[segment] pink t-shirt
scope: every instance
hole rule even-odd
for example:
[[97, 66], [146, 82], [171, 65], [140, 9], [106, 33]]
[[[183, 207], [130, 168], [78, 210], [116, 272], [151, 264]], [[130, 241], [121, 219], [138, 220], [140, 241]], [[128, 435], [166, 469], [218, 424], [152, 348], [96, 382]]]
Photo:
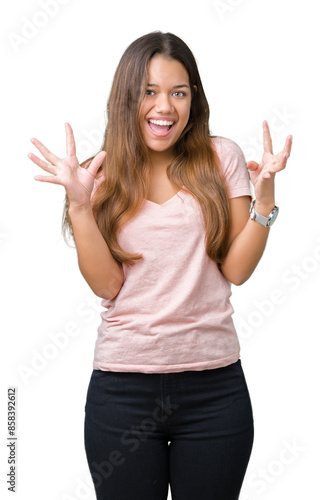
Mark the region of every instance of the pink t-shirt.
[[[128, 252], [142, 253], [144, 258], [130, 266], [123, 264], [124, 282], [117, 296], [111, 300], [102, 299], [101, 305], [106, 309], [101, 312], [102, 322], [99, 326], [94, 355], [93, 368], [108, 371], [157, 373], [179, 372], [187, 370], [201, 370], [222, 367], [235, 362], [239, 359], [240, 346], [231, 315], [234, 311], [230, 302], [231, 284], [220, 272], [215, 262], [208, 257], [205, 250], [205, 232], [200, 205], [189, 193], [180, 191], [164, 203], [159, 204], [146, 200], [138, 214], [119, 229], [118, 238], [120, 246]], [[251, 194], [249, 177], [243, 152], [235, 142], [222, 136], [213, 139], [228, 185], [230, 198]]]

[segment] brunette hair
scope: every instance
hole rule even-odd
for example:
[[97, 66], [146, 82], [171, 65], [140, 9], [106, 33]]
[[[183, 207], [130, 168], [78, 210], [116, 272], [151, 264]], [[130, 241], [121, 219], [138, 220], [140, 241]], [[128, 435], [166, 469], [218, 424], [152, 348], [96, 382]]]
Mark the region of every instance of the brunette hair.
[[[135, 261], [143, 258], [143, 254], [133, 254], [125, 251], [118, 245], [117, 232], [121, 226], [137, 214], [147, 197], [150, 166], [147, 147], [144, 142], [139, 122], [139, 111], [146, 93], [149, 60], [158, 53], [171, 60], [177, 60], [187, 69], [191, 91], [191, 107], [189, 120], [174, 148], [175, 156], [167, 168], [167, 176], [174, 186], [188, 192], [198, 200], [202, 211], [206, 232], [206, 252], [211, 259], [219, 264], [223, 261], [227, 251], [226, 245], [230, 229], [230, 209], [226, 182], [221, 167], [220, 160], [215, 150], [209, 128], [209, 107], [203, 88], [195, 59], [189, 47], [176, 34], [154, 31], [139, 38], [129, 45], [123, 54], [117, 67], [107, 105], [107, 123], [103, 145], [100, 151], [106, 151], [106, 156], [96, 175], [101, 175], [102, 182], [98, 186], [92, 199], [92, 208], [96, 222], [114, 258], [120, 264], [133, 265]], [[73, 238], [72, 224], [68, 213], [69, 201], [66, 194], [63, 217], [62, 230], [64, 238], [67, 243], [66, 234], [68, 229]], [[80, 164], [84, 169], [88, 167], [95, 155]]]

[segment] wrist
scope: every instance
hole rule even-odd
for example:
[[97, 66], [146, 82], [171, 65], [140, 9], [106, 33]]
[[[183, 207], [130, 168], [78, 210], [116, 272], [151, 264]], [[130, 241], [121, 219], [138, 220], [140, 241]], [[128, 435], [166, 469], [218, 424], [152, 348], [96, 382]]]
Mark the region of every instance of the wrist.
[[84, 204], [80, 204], [70, 203], [68, 208], [68, 212], [70, 216], [74, 214], [87, 213], [92, 213], [92, 208], [90, 203]]
[[257, 212], [267, 218], [275, 206], [275, 201], [273, 200], [266, 202], [262, 202], [258, 200], [256, 200], [255, 203], [255, 209]]
[[270, 227], [275, 221], [278, 215], [279, 208], [273, 204], [273, 200], [269, 203], [265, 204], [260, 201], [257, 209], [257, 200], [252, 200], [250, 207], [250, 218], [255, 221], [256, 221], [266, 228]]

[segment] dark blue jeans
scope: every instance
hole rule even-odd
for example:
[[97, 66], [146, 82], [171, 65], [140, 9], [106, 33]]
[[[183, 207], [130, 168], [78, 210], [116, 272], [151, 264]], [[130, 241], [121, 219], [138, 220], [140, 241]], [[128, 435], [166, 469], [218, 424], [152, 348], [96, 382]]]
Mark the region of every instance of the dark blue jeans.
[[116, 372], [93, 370], [88, 389], [85, 410], [84, 434], [86, 455], [96, 494], [97, 500], [167, 500], [169, 483], [173, 500], [235, 500], [239, 498], [240, 491], [251, 453], [254, 433], [252, 408], [248, 390], [240, 359], [237, 362], [222, 368], [197, 371], [152, 374], [133, 372]]

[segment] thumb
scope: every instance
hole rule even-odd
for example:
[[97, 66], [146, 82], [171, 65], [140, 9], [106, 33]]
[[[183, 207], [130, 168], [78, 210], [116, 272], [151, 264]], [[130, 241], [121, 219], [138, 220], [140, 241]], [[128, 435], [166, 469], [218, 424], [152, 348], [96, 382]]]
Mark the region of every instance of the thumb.
[[247, 168], [252, 171], [256, 170], [259, 166], [260, 165], [256, 162], [254, 161], [250, 161], [248, 162], [247, 163]]
[[94, 178], [95, 177], [99, 168], [105, 159], [106, 153], [105, 151], [101, 151], [96, 155], [90, 164], [88, 168], [88, 170]]

